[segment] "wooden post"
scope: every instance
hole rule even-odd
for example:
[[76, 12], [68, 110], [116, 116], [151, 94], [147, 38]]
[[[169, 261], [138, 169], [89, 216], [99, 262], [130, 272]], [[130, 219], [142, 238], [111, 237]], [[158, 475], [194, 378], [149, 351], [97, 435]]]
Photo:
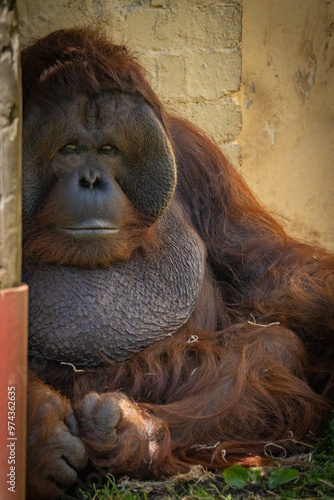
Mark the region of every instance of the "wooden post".
[[1, 500], [24, 500], [25, 494], [26, 408], [27, 346], [27, 287], [21, 284], [21, 95], [18, 34], [15, 6], [15, 0], [0, 0], [0, 496]]

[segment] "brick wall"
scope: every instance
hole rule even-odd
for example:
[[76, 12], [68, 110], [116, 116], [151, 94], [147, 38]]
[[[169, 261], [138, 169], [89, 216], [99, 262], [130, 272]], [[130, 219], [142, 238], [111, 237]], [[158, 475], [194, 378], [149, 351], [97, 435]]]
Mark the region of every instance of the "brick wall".
[[235, 95], [239, 88], [241, 80], [241, 0], [139, 0], [135, 1], [105, 0], [44, 0], [18, 0], [22, 43], [27, 43], [31, 37], [40, 37], [55, 29], [62, 27], [102, 24], [108, 34], [116, 43], [125, 43], [137, 54], [140, 61], [144, 66], [154, 89], [170, 109], [178, 112], [198, 125], [216, 140], [238, 168], [241, 163], [240, 148], [236, 140], [241, 128], [241, 111]]

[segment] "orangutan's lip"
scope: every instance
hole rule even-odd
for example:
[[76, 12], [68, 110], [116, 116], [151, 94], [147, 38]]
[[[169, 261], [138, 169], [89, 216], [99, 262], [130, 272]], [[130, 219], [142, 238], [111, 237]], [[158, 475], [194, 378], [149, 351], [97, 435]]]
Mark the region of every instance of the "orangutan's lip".
[[98, 239], [105, 238], [114, 234], [116, 234], [120, 231], [120, 227], [112, 227], [105, 221], [96, 220], [90, 221], [81, 222], [72, 226], [68, 227], [64, 227], [58, 226], [57, 230], [62, 233], [73, 237], [77, 239], [84, 240]]

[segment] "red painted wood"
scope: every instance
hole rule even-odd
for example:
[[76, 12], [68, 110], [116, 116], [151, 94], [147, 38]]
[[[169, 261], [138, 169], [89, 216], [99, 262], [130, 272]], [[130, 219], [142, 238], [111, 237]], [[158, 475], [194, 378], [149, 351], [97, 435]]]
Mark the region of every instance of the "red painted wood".
[[26, 403], [27, 369], [28, 309], [28, 288], [26, 284], [15, 288], [0, 290], [0, 500], [23, 500], [25, 496], [26, 443]]

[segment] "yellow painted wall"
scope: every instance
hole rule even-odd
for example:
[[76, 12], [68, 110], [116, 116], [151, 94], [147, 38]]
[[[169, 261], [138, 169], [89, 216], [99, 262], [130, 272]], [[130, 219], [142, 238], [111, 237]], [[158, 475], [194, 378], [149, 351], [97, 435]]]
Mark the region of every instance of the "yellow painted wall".
[[334, 0], [243, 0], [243, 35], [242, 40], [243, 80], [239, 98], [242, 107], [243, 127], [239, 140], [243, 153], [243, 175], [256, 193], [268, 206], [297, 222], [293, 229], [296, 234], [307, 234], [306, 225], [311, 231], [311, 235], [334, 251]]

